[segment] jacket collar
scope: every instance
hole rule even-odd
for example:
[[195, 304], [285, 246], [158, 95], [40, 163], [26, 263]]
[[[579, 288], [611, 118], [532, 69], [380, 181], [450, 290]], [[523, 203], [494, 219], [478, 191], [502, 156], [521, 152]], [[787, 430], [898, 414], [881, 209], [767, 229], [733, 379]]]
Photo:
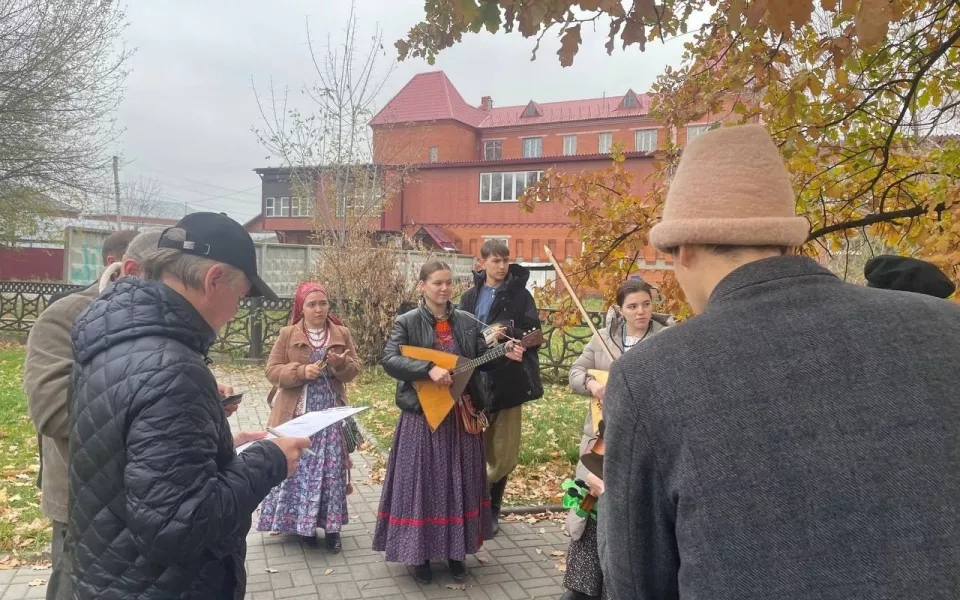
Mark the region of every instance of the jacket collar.
[[840, 283], [839, 279], [831, 272], [814, 261], [806, 257], [791, 255], [773, 257], [750, 262], [737, 268], [721, 280], [711, 294], [708, 303], [708, 308], [738, 299], [741, 290], [762, 284], [776, 281], [806, 277], [828, 278], [834, 282]]
[[[436, 323], [436, 317], [423, 300], [421, 299], [418, 306], [418, 310], [422, 318], [423, 318], [429, 323], [432, 328]], [[454, 307], [452, 303], [448, 301], [447, 306], [447, 315], [451, 318], [453, 317]]]
[[[598, 333], [605, 333], [611, 342], [622, 352], [624, 351], [623, 344], [623, 336], [625, 323], [623, 317], [614, 310], [614, 314], [610, 321], [606, 330], [599, 330]], [[653, 313], [649, 326], [647, 337], [651, 336], [670, 326], [670, 315], [662, 313]]]
[[[502, 285], [498, 288], [498, 292], [505, 291], [513, 291], [521, 288], [525, 289], [530, 276], [530, 270], [517, 263], [511, 263], [508, 267], [508, 273]], [[473, 270], [474, 285], [478, 290], [484, 286], [486, 281], [486, 274], [485, 270]]]
[[187, 299], [163, 283], [131, 277], [123, 277], [108, 286], [78, 318], [74, 325], [72, 335], [74, 352], [77, 362], [83, 364], [99, 353], [128, 340], [154, 336], [177, 340], [197, 352], [205, 355], [216, 339], [216, 333]]

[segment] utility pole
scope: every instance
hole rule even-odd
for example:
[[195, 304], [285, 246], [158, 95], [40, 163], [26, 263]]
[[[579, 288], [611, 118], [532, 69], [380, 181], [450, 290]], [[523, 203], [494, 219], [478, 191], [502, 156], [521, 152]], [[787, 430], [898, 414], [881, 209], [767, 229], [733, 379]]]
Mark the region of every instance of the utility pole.
[[119, 180], [119, 164], [117, 156], [113, 156], [112, 159], [114, 180], [117, 224], [117, 230], [119, 231], [122, 225], [121, 206], [121, 198]]

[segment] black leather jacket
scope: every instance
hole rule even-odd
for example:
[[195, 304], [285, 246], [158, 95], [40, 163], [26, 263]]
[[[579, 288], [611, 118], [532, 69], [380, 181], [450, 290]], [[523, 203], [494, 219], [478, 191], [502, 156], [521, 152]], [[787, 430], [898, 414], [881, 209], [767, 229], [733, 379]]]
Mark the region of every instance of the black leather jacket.
[[[406, 345], [428, 348], [434, 347], [436, 318], [426, 306], [420, 306], [397, 317], [384, 351], [381, 363], [386, 373], [397, 380], [396, 405], [405, 412], [423, 413], [413, 385], [414, 381], [429, 379], [429, 371], [436, 365], [432, 362], [408, 358], [401, 355], [400, 346]], [[451, 304], [449, 308], [451, 325], [460, 355], [466, 358], [475, 358], [484, 354], [488, 349], [482, 335], [479, 325]], [[482, 410], [488, 405], [488, 396], [485, 386], [478, 384], [478, 379], [475, 375], [470, 381], [467, 388], [476, 409]], [[509, 359], [498, 359], [480, 367], [481, 370], [494, 370], [501, 367]]]

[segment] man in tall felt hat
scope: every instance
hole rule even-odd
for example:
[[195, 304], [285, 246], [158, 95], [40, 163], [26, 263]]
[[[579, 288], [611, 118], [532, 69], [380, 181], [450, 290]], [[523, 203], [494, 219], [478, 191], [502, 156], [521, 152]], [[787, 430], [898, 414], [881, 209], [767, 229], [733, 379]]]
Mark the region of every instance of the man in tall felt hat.
[[697, 316], [666, 330], [613, 365], [605, 395], [606, 448], [599, 545], [605, 582], [611, 597], [637, 599], [737, 599], [846, 600], [852, 598], [948, 598], [960, 591], [960, 451], [957, 444], [960, 337], [960, 306], [933, 298], [847, 284], [810, 259], [794, 254], [809, 234], [806, 220], [796, 215], [790, 177], [768, 133], [758, 124], [714, 130], [692, 141], [684, 152], [666, 201], [662, 221], [651, 230], [650, 243], [674, 257], [676, 277]]

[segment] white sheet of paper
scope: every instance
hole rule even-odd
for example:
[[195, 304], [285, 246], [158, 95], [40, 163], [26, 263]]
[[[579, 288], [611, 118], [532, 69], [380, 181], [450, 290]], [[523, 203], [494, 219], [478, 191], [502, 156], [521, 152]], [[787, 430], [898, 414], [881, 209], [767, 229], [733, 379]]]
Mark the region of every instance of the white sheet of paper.
[[[338, 407], [320, 411], [309, 412], [276, 427], [277, 431], [285, 436], [294, 437], [309, 437], [336, 423], [365, 410], [370, 407], [349, 407]], [[250, 442], [235, 449], [238, 455], [255, 442]], [[276, 437], [269, 433], [265, 439], [270, 439]]]

